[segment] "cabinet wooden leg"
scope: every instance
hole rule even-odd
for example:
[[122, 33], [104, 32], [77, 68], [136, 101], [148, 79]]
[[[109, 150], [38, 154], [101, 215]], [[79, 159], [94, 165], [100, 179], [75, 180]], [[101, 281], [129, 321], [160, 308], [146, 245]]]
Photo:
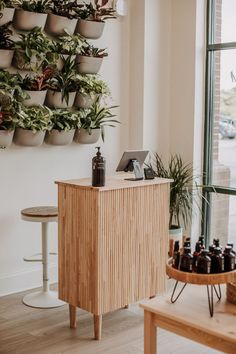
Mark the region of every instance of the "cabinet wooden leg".
[[152, 299], [156, 297], [156, 295], [153, 295], [148, 298], [151, 299]]
[[128, 309], [129, 307], [129, 305], [125, 305], [124, 308], [124, 309]]
[[102, 315], [94, 315], [94, 335], [96, 340], [101, 340], [102, 328]]
[[144, 313], [144, 354], [156, 354], [157, 346], [156, 333], [156, 329], [153, 323], [153, 317], [151, 312], [145, 310]]
[[70, 324], [70, 328], [74, 328], [73, 329], [77, 327], [76, 314], [76, 307], [72, 305], [69, 305], [69, 310]]

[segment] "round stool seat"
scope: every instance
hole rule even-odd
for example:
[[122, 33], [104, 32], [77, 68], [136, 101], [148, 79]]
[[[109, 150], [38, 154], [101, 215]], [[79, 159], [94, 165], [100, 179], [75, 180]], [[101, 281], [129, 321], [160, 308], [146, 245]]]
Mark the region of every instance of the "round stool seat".
[[58, 208], [54, 206], [37, 206], [39, 207], [34, 207], [28, 208], [21, 210], [21, 216], [23, 220], [35, 222], [44, 222], [57, 221], [58, 213]]

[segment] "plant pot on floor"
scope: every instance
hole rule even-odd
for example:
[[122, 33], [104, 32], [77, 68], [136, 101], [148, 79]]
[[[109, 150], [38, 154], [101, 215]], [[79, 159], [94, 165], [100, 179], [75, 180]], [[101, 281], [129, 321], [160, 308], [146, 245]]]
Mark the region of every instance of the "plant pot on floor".
[[28, 107], [42, 105], [44, 104], [45, 99], [47, 91], [48, 90], [38, 91], [25, 90], [25, 91], [29, 96], [29, 98], [24, 100], [23, 103], [24, 105]]
[[174, 225], [173, 224], [169, 230], [169, 251], [168, 253], [169, 257], [172, 257], [173, 255], [175, 241], [179, 241], [180, 248], [182, 247], [183, 231], [184, 230], [180, 227]]
[[12, 143], [14, 132], [14, 130], [11, 131], [7, 130], [0, 130], [0, 147], [7, 147], [11, 145]]
[[45, 31], [50, 34], [56, 36], [65, 36], [68, 34], [65, 32], [65, 28], [70, 34], [73, 34], [77, 23], [77, 19], [69, 19], [69, 18], [53, 14], [48, 14], [48, 15], [45, 27]]
[[76, 95], [74, 103], [74, 106], [80, 108], [86, 109], [91, 107], [95, 102], [98, 96], [99, 95], [85, 95], [77, 92]]
[[74, 141], [81, 144], [92, 144], [96, 143], [99, 139], [101, 132], [102, 131], [98, 128], [99, 129], [92, 129], [90, 133], [90, 135], [88, 130], [82, 128], [76, 130]]
[[7, 7], [5, 8], [1, 11], [2, 15], [2, 17], [0, 19], [0, 26], [1, 26], [13, 20], [13, 18], [15, 10], [14, 8], [9, 8]]
[[20, 128], [16, 128], [14, 138], [14, 142], [18, 145], [31, 147], [36, 146], [40, 146], [43, 142], [45, 134], [45, 132], [39, 131], [35, 132], [35, 134], [32, 130], [28, 130]]
[[16, 9], [14, 16], [13, 22], [14, 26], [17, 30], [28, 31], [32, 30], [35, 26], [40, 27], [43, 29], [45, 25], [47, 17], [47, 14], [41, 13], [35, 13], [33, 12]]
[[48, 144], [52, 145], [61, 146], [68, 145], [72, 143], [75, 132], [75, 129], [68, 131], [59, 131], [55, 129], [54, 129], [51, 131], [46, 133], [45, 142]]
[[6, 69], [10, 67], [12, 63], [14, 52], [14, 50], [6, 49], [0, 49], [0, 69]]
[[97, 39], [101, 37], [102, 36], [105, 24], [105, 22], [101, 21], [91, 21], [82, 19], [78, 19], [78, 20], [75, 32], [81, 34], [83, 37], [91, 39]]
[[98, 73], [100, 69], [102, 64], [103, 58], [93, 57], [78, 55], [77, 54], [76, 61], [77, 67], [77, 71], [81, 74], [96, 74]]
[[73, 106], [74, 101], [76, 92], [69, 92], [69, 98], [68, 105], [65, 99], [63, 101], [62, 98], [62, 93], [57, 91], [49, 90], [47, 92], [45, 103], [45, 105], [51, 108], [68, 108]]

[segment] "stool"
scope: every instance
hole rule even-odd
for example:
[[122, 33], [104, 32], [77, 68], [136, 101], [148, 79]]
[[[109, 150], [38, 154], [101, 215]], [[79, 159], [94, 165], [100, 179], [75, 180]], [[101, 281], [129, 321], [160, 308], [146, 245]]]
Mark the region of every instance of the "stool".
[[65, 303], [58, 299], [58, 292], [49, 290], [48, 265], [48, 260], [49, 256], [48, 247], [48, 222], [57, 222], [58, 218], [58, 211], [56, 207], [46, 206], [41, 206], [39, 207], [34, 207], [21, 210], [21, 218], [26, 221], [35, 222], [40, 222], [42, 229], [42, 259], [34, 259], [33, 257], [28, 259], [24, 258], [25, 261], [32, 262], [42, 262], [43, 266], [43, 289], [40, 291], [28, 294], [29, 295], [24, 296], [23, 301], [24, 304], [32, 307], [41, 308], [50, 308], [59, 307], [65, 305]]

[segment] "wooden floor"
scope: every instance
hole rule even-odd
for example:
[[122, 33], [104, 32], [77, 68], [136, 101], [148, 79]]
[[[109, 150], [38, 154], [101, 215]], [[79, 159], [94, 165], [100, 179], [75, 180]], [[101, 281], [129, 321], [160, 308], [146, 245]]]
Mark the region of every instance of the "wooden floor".
[[[143, 353], [143, 313], [138, 305], [133, 305], [126, 309], [119, 310], [104, 316], [103, 325], [103, 339], [99, 342], [93, 340], [93, 319], [91, 314], [81, 310], [78, 311], [79, 322], [76, 330], [69, 329], [68, 324], [68, 305], [59, 308], [46, 310], [34, 309], [23, 305], [21, 301], [23, 293], [20, 293], [0, 298], [0, 354], [106, 354], [138, 354]], [[201, 354], [220, 353], [216, 351], [187, 340], [165, 331], [160, 330], [158, 334], [158, 354]]]

